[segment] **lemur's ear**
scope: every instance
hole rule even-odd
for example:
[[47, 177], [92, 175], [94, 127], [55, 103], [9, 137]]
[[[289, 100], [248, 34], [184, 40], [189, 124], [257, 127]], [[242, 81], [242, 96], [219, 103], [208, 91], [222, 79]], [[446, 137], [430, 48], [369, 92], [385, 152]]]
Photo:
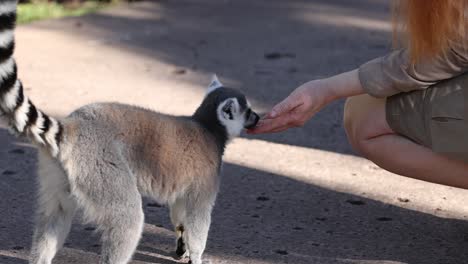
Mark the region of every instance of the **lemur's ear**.
[[216, 74], [214, 74], [212, 78], [212, 80], [209, 86], [208, 85], [207, 94], [208, 94], [217, 89], [223, 87], [223, 85], [219, 80]]

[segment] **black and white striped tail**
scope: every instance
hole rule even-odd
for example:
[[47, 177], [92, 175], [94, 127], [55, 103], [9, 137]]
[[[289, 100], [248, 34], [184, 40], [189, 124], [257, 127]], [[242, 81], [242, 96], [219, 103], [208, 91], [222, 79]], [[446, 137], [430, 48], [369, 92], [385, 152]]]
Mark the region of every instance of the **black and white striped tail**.
[[54, 158], [58, 153], [62, 130], [62, 125], [55, 119], [46, 115], [37, 109], [24, 93], [22, 83], [17, 77], [17, 68], [16, 63], [12, 56], [14, 49], [14, 31], [16, 19], [16, 9], [17, 5], [16, 0], [0, 0], [0, 107], [1, 113], [8, 121], [12, 129], [19, 134], [26, 135], [33, 141], [49, 149]]

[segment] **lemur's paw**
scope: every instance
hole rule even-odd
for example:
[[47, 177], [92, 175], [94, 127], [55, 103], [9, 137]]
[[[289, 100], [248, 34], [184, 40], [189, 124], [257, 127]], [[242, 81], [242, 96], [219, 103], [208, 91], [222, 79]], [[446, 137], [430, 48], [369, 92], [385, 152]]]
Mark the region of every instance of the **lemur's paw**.
[[194, 257], [193, 254], [190, 258], [189, 262], [187, 263], [196, 264], [209, 264], [209, 262], [203, 261], [202, 258], [198, 257]]
[[187, 259], [189, 258], [189, 254], [188, 251], [186, 252], [182, 255], [178, 255], [176, 252], [173, 257], [176, 260], [180, 260]]

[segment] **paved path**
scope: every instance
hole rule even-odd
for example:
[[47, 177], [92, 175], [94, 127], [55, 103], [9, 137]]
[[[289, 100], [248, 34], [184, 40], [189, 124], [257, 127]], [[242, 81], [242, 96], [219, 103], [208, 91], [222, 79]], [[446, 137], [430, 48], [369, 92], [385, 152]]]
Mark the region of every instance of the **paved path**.
[[[17, 33], [19, 69], [28, 93], [41, 108], [57, 116], [64, 116], [78, 106], [95, 101], [117, 101], [141, 105], [171, 114], [190, 114], [201, 100], [212, 72], [217, 72], [223, 81], [246, 92], [257, 110], [265, 111], [302, 82], [350, 69], [371, 58], [385, 53], [389, 48], [390, 30], [387, 0], [318, 0], [314, 1], [296, 0], [213, 0], [181, 1], [161, 0], [112, 8], [90, 16], [41, 22], [19, 27]], [[346, 141], [341, 123], [342, 101], [328, 107], [302, 129], [295, 129], [282, 134], [241, 138], [234, 141], [227, 151], [222, 187], [214, 214], [206, 256], [213, 263], [268, 263], [321, 264], [334, 263], [401, 264], [466, 264], [468, 257], [468, 192], [407, 179], [385, 172], [352, 152]], [[30, 245], [35, 197], [35, 177], [36, 150], [14, 139], [2, 128], [0, 134], [0, 264], [25, 263]], [[132, 263], [177, 263], [171, 258], [173, 239], [167, 209], [145, 202], [146, 220], [145, 233]], [[91, 225], [81, 225], [78, 218], [65, 247], [58, 255], [54, 263], [97, 263], [100, 242]]]

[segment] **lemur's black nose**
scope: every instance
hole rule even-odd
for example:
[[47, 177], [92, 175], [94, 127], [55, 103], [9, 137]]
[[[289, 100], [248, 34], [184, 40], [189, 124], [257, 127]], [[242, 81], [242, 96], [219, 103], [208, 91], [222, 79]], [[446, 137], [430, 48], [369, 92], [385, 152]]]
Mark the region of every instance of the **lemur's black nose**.
[[246, 122], [244, 126], [245, 129], [250, 129], [254, 128], [257, 124], [260, 118], [259, 115], [252, 111], [248, 117], [247, 118]]

